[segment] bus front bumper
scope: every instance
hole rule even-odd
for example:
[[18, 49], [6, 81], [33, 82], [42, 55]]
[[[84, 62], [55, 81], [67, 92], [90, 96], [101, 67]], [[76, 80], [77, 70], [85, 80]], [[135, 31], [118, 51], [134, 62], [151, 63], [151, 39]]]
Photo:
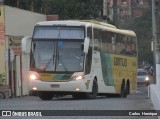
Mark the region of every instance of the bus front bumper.
[[82, 80], [76, 81], [60, 82], [46, 82], [39, 80], [34, 80], [36, 81], [32, 81], [30, 84], [30, 90], [36, 92], [42, 91], [57, 92], [91, 92], [92, 87], [91, 85], [91, 81], [89, 80]]

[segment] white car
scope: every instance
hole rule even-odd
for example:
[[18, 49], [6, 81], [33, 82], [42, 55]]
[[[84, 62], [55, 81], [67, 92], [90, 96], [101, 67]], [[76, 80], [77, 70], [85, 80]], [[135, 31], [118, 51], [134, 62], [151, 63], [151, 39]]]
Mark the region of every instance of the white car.
[[150, 79], [148, 75], [147, 71], [146, 71], [143, 69], [138, 69], [137, 72], [137, 85], [142, 84], [144, 84], [148, 86], [150, 82]]

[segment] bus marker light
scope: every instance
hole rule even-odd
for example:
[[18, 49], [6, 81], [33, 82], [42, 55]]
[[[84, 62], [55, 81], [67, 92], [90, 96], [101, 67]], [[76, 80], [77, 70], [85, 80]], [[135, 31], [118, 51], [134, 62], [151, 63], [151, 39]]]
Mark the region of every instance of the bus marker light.
[[89, 89], [89, 86], [90, 80], [87, 80], [86, 84], [85, 82], [86, 88], [87, 89]]

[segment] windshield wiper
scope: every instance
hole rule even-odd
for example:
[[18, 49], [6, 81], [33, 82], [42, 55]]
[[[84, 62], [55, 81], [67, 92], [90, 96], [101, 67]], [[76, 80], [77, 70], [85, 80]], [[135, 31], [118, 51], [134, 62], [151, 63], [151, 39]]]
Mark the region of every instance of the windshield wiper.
[[60, 55], [59, 54], [59, 49], [58, 47], [57, 57], [58, 55], [57, 59], [58, 61], [57, 62], [58, 66], [60, 62], [61, 63], [64, 69], [64, 70], [68, 72], [68, 70], [63, 61]]

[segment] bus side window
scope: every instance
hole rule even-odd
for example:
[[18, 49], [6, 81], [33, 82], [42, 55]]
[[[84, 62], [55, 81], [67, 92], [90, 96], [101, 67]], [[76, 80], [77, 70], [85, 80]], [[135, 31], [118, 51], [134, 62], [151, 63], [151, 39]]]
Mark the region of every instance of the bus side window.
[[90, 47], [87, 55], [86, 58], [85, 70], [85, 74], [89, 74], [91, 70], [92, 58], [92, 47]]
[[116, 49], [116, 43], [117, 37], [116, 33], [112, 33], [111, 41], [111, 45], [112, 49], [111, 47], [111, 53], [115, 53]]
[[30, 57], [31, 57], [31, 61], [30, 62], [31, 68], [34, 68], [35, 66], [34, 51], [36, 46], [36, 44], [34, 43], [32, 43], [32, 47]]
[[136, 38], [134, 37], [132, 37], [132, 45], [131, 43], [132, 51], [132, 55], [136, 56]]
[[127, 44], [127, 49], [126, 47], [127, 51], [127, 55], [132, 55], [133, 57], [136, 53], [136, 49], [135, 48], [136, 44], [135, 43], [135, 39], [132, 37], [128, 37]]
[[100, 49], [101, 44], [101, 40], [99, 39], [94, 39], [94, 51], [99, 51]]
[[111, 32], [106, 31], [106, 38], [107, 48], [107, 52], [110, 53], [111, 53], [112, 49], [111, 42], [112, 42], [111, 39], [112, 35], [111, 37]]
[[87, 38], [88, 36], [91, 40], [92, 38], [92, 31], [91, 27], [88, 27], [87, 30]]
[[126, 41], [127, 39], [125, 35], [121, 35], [121, 46], [120, 50], [121, 48], [120, 54], [124, 54], [125, 56], [126, 52], [126, 47], [125, 49]]
[[130, 38], [128, 36], [127, 39], [125, 46], [126, 51], [126, 55], [130, 55], [131, 51], [130, 42]]
[[115, 50], [116, 54], [120, 54], [121, 42], [121, 35], [117, 33], [117, 37], [115, 45], [116, 45]]

